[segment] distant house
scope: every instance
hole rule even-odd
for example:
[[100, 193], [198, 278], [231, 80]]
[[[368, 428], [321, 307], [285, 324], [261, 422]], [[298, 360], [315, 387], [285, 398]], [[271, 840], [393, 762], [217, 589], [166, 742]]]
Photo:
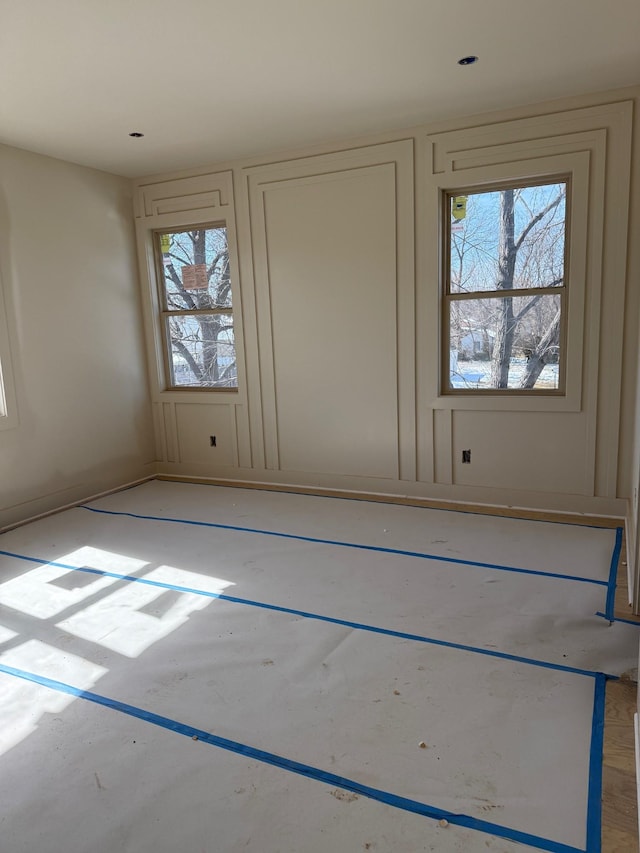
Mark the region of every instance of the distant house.
[[493, 331], [485, 329], [475, 329], [468, 332], [459, 342], [458, 353], [459, 358], [463, 360], [488, 359], [492, 356], [495, 334]]

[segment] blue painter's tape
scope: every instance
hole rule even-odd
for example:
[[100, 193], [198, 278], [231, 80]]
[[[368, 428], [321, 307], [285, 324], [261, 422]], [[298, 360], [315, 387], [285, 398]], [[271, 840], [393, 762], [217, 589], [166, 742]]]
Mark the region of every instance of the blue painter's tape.
[[315, 544], [321, 544], [397, 555], [481, 568], [544, 577], [559, 580], [566, 580], [589, 584], [607, 586], [607, 581], [593, 579], [563, 574], [454, 558], [433, 554], [370, 545], [318, 538], [267, 530], [217, 523], [177, 518], [161, 517], [100, 509], [84, 505], [80, 508], [95, 513], [132, 518], [136, 519], [187, 525], [269, 536]]
[[595, 680], [589, 772], [589, 781], [586, 836], [587, 834], [586, 853], [600, 853], [601, 847], [601, 826], [602, 774], [604, 731], [606, 688], [606, 680], [604, 676], [598, 675]]
[[446, 819], [449, 823], [553, 853], [586, 853], [578, 848], [463, 814], [454, 813], [414, 800], [364, 785], [356, 781], [244, 744], [220, 737], [208, 732], [137, 707], [52, 679], [6, 665], [0, 663], [0, 672], [85, 700], [179, 734], [246, 757], [332, 786], [347, 790], [392, 807], [417, 814], [435, 820]]
[[635, 621], [630, 619], [626, 619], [617, 617], [610, 618], [603, 611], [598, 611], [595, 615], [602, 618], [607, 619], [607, 621], [612, 622], [621, 623], [631, 625], [635, 627], [640, 627], [640, 621]]
[[432, 645], [459, 650], [520, 663], [588, 677], [594, 677], [601, 674], [594, 671], [576, 668], [560, 664], [556, 664], [497, 651], [448, 641], [440, 640], [420, 635], [390, 630], [366, 624], [321, 615], [285, 607], [257, 602], [221, 594], [220, 598], [226, 601], [254, 606], [338, 625], [350, 628]]
[[610, 565], [609, 577], [607, 585], [607, 592], [605, 608], [605, 614], [609, 621], [614, 621], [615, 596], [618, 565], [622, 546], [623, 528], [619, 526], [616, 530], [616, 537]]
[[[420, 635], [396, 631], [365, 624], [272, 604], [250, 600], [219, 593], [152, 580], [145, 578], [86, 567], [78, 567], [56, 561], [49, 561], [0, 550], [1, 555], [42, 565], [49, 565], [70, 570], [102, 576], [128, 582], [133, 582], [187, 594], [193, 594], [229, 602], [297, 616], [392, 637], [448, 648], [465, 651], [486, 656], [588, 677], [594, 677], [602, 673], [510, 654], [494, 650], [441, 640]], [[608, 679], [616, 676], [604, 674]]]

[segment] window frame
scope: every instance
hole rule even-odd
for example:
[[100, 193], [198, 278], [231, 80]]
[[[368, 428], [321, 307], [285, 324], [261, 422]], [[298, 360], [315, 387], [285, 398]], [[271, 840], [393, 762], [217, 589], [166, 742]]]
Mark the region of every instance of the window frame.
[[[441, 259], [440, 286], [440, 357], [439, 396], [447, 398], [484, 398], [491, 397], [516, 398], [562, 398], [567, 396], [567, 385], [569, 290], [572, 223], [573, 173], [564, 171], [559, 173], [540, 174], [530, 177], [515, 177], [499, 181], [481, 182], [440, 189], [441, 234], [440, 245]], [[516, 189], [550, 185], [556, 183], [564, 183], [566, 187], [564, 228], [564, 250], [563, 285], [532, 288], [514, 288], [507, 290], [483, 290], [457, 294], [451, 293], [451, 227], [450, 199], [457, 196], [497, 192], [506, 189]], [[451, 388], [450, 383], [450, 343], [451, 327], [450, 312], [452, 303], [477, 299], [523, 298], [529, 295], [555, 295], [560, 297], [559, 360], [558, 388]]]
[[[240, 377], [238, 359], [238, 342], [235, 303], [235, 290], [233, 281], [234, 267], [232, 260], [230, 241], [230, 230], [226, 219], [177, 226], [155, 227], [150, 230], [155, 269], [157, 310], [156, 315], [161, 351], [161, 363], [162, 382], [161, 393], [187, 392], [239, 393]], [[214, 229], [225, 228], [229, 254], [232, 302], [230, 306], [199, 309], [172, 310], [168, 308], [164, 270], [163, 255], [161, 248], [161, 235], [184, 233], [190, 231]], [[190, 385], [178, 385], [171, 382], [173, 375], [171, 353], [170, 331], [168, 319], [173, 316], [219, 315], [217, 314], [232, 315], [234, 347], [236, 366], [236, 386]]]

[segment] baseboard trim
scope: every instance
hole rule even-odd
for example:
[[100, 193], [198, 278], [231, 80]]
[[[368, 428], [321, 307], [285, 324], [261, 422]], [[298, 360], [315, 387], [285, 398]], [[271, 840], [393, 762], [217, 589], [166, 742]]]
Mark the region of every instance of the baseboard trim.
[[28, 517], [9, 524], [0, 528], [0, 534], [4, 533], [30, 523], [78, 506], [88, 501], [93, 500], [135, 487], [156, 478], [156, 474], [151, 474], [144, 477], [104, 490], [100, 492], [88, 495], [80, 499], [43, 512]]
[[460, 502], [451, 500], [436, 499], [405, 495], [339, 489], [317, 488], [306, 486], [268, 482], [159, 473], [154, 478], [163, 481], [208, 485], [336, 498], [445, 510], [475, 514], [576, 524], [587, 524], [598, 527], [613, 528], [624, 525], [624, 518], [615, 516], [598, 515], [585, 513], [569, 513], [553, 510], [544, 510], [494, 504]]
[[84, 497], [38, 514], [33, 515], [0, 528], [0, 534], [32, 522], [78, 506], [84, 503], [129, 489], [153, 480], [196, 484], [324, 497], [328, 497], [422, 508], [428, 508], [473, 514], [574, 524], [586, 524], [606, 528], [614, 528], [625, 524], [622, 517], [581, 513], [569, 513], [556, 510], [545, 510], [496, 504], [463, 502], [406, 495], [330, 488], [314, 487], [291, 484], [210, 477], [201, 477], [176, 474], [154, 473]]

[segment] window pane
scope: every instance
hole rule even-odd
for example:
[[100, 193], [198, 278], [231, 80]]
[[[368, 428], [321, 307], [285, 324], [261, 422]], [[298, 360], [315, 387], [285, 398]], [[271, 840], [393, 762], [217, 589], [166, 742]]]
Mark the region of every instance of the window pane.
[[232, 314], [199, 314], [197, 315], [174, 315], [166, 319], [169, 339], [171, 344], [170, 365], [172, 386], [237, 388], [237, 370]]
[[471, 193], [459, 196], [449, 195], [450, 249], [449, 287], [451, 293], [560, 286], [564, 284], [565, 227], [567, 182], [556, 182], [551, 184], [512, 188], [496, 191]]
[[163, 291], [167, 310], [188, 310], [219, 307], [231, 307], [232, 303], [227, 234], [225, 226], [219, 226], [158, 235], [163, 264]]
[[449, 389], [523, 389], [551, 390], [558, 389], [562, 355], [560, 351], [561, 309], [560, 294], [515, 297], [450, 300]]

